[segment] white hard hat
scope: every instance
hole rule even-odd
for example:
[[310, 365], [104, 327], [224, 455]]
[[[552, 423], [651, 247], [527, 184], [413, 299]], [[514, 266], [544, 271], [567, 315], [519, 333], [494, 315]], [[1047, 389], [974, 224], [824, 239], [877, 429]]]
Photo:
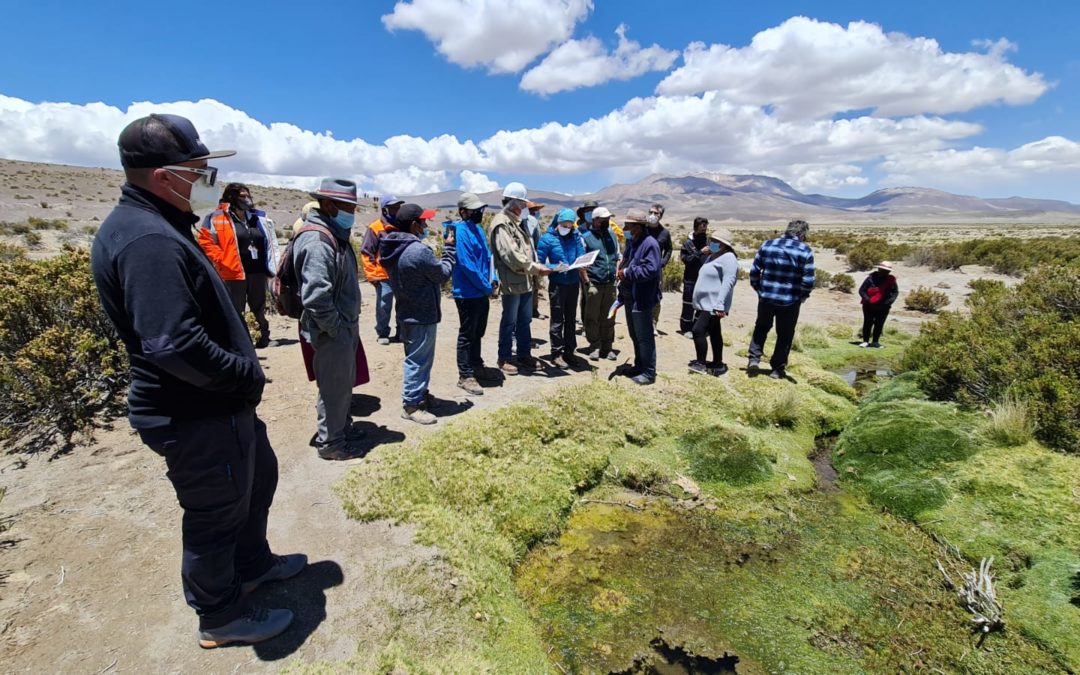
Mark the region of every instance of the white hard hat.
[[519, 182], [510, 182], [505, 187], [503, 193], [504, 198], [527, 200], [527, 191], [525, 186]]

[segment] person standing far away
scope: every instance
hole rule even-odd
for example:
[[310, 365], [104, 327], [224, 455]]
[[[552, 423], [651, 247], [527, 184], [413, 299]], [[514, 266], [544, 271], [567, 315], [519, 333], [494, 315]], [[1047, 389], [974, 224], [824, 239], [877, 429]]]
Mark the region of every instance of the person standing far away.
[[683, 290], [679, 332], [688, 337], [693, 337], [692, 331], [695, 320], [695, 308], [693, 302], [694, 286], [703, 263], [711, 254], [707, 233], [708, 221], [705, 217], [698, 217], [694, 219], [692, 233], [683, 244], [680, 253], [680, 258], [684, 265]]
[[650, 385], [656, 381], [656, 367], [655, 335], [652, 320], [653, 307], [659, 302], [660, 290], [661, 258], [659, 245], [647, 226], [647, 215], [640, 210], [632, 209], [626, 214], [625, 223], [628, 245], [627, 252], [616, 274], [622, 285], [627, 287], [626, 293], [628, 328], [634, 347], [635, 359], [633, 367], [628, 374], [637, 385]]
[[277, 269], [277, 242], [273, 224], [265, 217], [265, 213], [255, 210], [249, 187], [240, 183], [230, 183], [223, 190], [218, 207], [204, 218], [198, 232], [198, 242], [223, 280], [238, 313], [243, 317], [246, 303], [256, 320], [260, 335], [255, 345], [258, 350], [269, 346], [270, 332], [266, 314], [267, 283]]
[[[538, 248], [540, 238], [543, 233], [541, 230], [540, 219], [541, 211], [545, 206], [542, 204], [529, 201], [527, 215], [523, 215], [523, 223], [527, 232], [532, 240], [534, 249]], [[539, 312], [540, 292], [542, 283], [540, 278], [536, 278], [533, 285], [532, 318], [537, 319], [546, 318]]]
[[576, 216], [570, 208], [564, 208], [559, 211], [540, 240], [537, 256], [539, 262], [553, 269], [549, 277], [551, 362], [556, 368], [565, 369], [571, 365], [580, 366], [583, 361], [575, 354], [576, 344], [576, 323], [580, 286], [587, 278], [585, 269], [559, 271], [553, 268], [570, 265], [585, 252], [583, 242], [575, 227]]
[[394, 229], [397, 211], [404, 202], [390, 194], [380, 199], [380, 217], [370, 223], [364, 236], [360, 249], [360, 255], [365, 274], [366, 280], [373, 285], [376, 297], [375, 328], [378, 344], [387, 345], [399, 337], [400, 325], [396, 326], [394, 337], [390, 336], [390, 320], [394, 302], [394, 295], [385, 270], [379, 259], [379, 241], [384, 234]]
[[476, 397], [485, 392], [477, 380], [494, 381], [501, 376], [497, 370], [485, 367], [482, 355], [482, 339], [485, 334], [490, 310], [490, 298], [494, 292], [497, 280], [494, 274], [492, 255], [482, 226], [485, 204], [475, 193], [463, 193], [457, 203], [460, 220], [444, 222], [445, 237], [454, 236], [457, 259], [452, 273], [452, 293], [459, 315], [459, 328], [457, 346], [458, 387]]
[[750, 283], [759, 296], [756, 320], [749, 349], [748, 371], [754, 371], [759, 367], [766, 339], [775, 319], [777, 339], [770, 361], [771, 368], [770, 378], [783, 380], [786, 376], [786, 367], [802, 303], [811, 295], [815, 278], [814, 256], [806, 241], [810, 225], [804, 220], [792, 220], [783, 236], [764, 242], [756, 254], [749, 275]]
[[[525, 186], [519, 182], [511, 182], [504, 187], [501, 211], [492, 218], [490, 231], [494, 252], [495, 267], [502, 301], [502, 312], [499, 330], [498, 353], [498, 366], [507, 375], [517, 374], [519, 369], [534, 371], [538, 363], [531, 355], [532, 292], [536, 278], [550, 275], [550, 270], [537, 262], [536, 251], [531, 238], [522, 226], [521, 218], [529, 203]], [[516, 357], [513, 350], [516, 342]]]
[[426, 210], [409, 202], [398, 210], [396, 230], [385, 235], [380, 243], [380, 256], [385, 266], [398, 303], [398, 313], [402, 326], [405, 357], [403, 371], [402, 418], [421, 424], [434, 424], [438, 420], [430, 411], [434, 398], [429, 394], [430, 377], [435, 355], [437, 326], [441, 319], [441, 293], [443, 284], [451, 278], [456, 259], [455, 233], [449, 230], [444, 241], [441, 260], [436, 259], [432, 249], [422, 241], [427, 232], [427, 220], [435, 216], [435, 210]]
[[[670, 261], [673, 253], [673, 245], [670, 233], [663, 225], [661, 221], [665, 212], [664, 206], [656, 202], [650, 207], [647, 219], [647, 226], [650, 234], [655, 238], [660, 250], [661, 258], [661, 273]], [[652, 308], [652, 326], [656, 333], [661, 309], [661, 299]]]
[[599, 207], [592, 212], [591, 227], [583, 236], [583, 242], [586, 253], [597, 251], [597, 257], [593, 264], [587, 268], [588, 283], [585, 290], [584, 331], [588, 344], [586, 356], [593, 361], [604, 359], [615, 360], [616, 356], [613, 350], [615, 319], [613, 315], [609, 317], [609, 309], [616, 299], [616, 271], [619, 258], [619, 248], [616, 234], [610, 229], [611, 213], [607, 208]]
[[361, 300], [358, 279], [358, 265], [350, 240], [357, 204], [355, 182], [346, 179], [323, 178], [319, 188], [310, 194], [318, 203], [318, 207], [310, 210], [303, 226], [304, 231], [294, 234], [293, 264], [296, 270], [303, 310], [300, 320], [300, 336], [310, 344], [314, 352], [312, 365], [318, 390], [316, 431], [314, 443], [320, 457], [327, 460], [347, 460], [364, 454], [358, 443], [363, 434], [352, 426], [350, 411], [353, 387], [356, 381], [356, 364], [359, 341], [359, 319]]
[[[693, 292], [692, 305], [697, 312], [691, 329], [697, 357], [688, 364], [690, 372], [717, 376], [725, 374], [728, 368], [723, 359], [723, 348], [721, 322], [730, 312], [734, 288], [737, 281], [738, 265], [731, 232], [724, 228], [713, 232], [708, 239], [709, 256], [701, 267]], [[707, 361], [706, 335], [711, 345], [714, 358], [712, 362]]]
[[866, 277], [859, 290], [864, 319], [862, 329], [860, 347], [881, 348], [880, 339], [885, 321], [893, 304], [899, 296], [899, 290], [896, 278], [892, 274], [892, 264], [886, 260], [877, 264], [873, 272]]
[[[267, 640], [286, 630], [294, 615], [287, 609], [264, 609], [251, 604], [248, 595], [258, 585], [298, 575], [308, 563], [305, 554], [273, 555], [266, 539], [268, 515], [278, 481], [278, 462], [256, 410], [266, 381], [247, 331], [217, 270], [195, 240], [192, 227], [218, 204], [217, 171], [207, 160], [234, 155], [232, 150], [209, 152], [190, 121], [177, 115], [154, 114], [132, 121], [120, 134], [118, 145], [126, 179], [117, 205], [103, 223], [91, 247], [91, 269], [102, 306], [125, 346], [130, 362], [129, 420], [144, 444], [163, 457], [183, 515], [181, 578], [185, 599], [199, 617], [198, 644], [205, 648]], [[117, 589], [117, 599], [133, 589]]]

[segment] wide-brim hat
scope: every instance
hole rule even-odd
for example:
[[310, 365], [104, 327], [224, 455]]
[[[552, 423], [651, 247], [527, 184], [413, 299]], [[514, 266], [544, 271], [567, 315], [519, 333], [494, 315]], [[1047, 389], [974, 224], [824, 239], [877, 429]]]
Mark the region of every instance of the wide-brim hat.
[[527, 200], [526, 201], [526, 208], [529, 210], [537, 209], [541, 209], [545, 206], [543, 204]]
[[891, 272], [893, 269], [892, 263], [888, 261], [880, 261], [874, 268]]
[[457, 202], [457, 207], [462, 209], [475, 210], [483, 208], [488, 205], [474, 193], [466, 192], [467, 193], [462, 193]]
[[708, 237], [712, 240], [717, 241], [726, 245], [730, 248], [734, 249], [733, 239], [733, 235], [730, 230], [720, 228], [712, 231]]
[[646, 212], [640, 209], [629, 209], [624, 218], [624, 223], [634, 223], [645, 224], [647, 221], [647, 216]]
[[309, 193], [313, 197], [317, 199], [325, 199], [354, 205], [358, 204], [357, 197], [357, 186], [355, 182], [347, 179], [335, 178], [324, 178], [321, 182], [319, 188]]

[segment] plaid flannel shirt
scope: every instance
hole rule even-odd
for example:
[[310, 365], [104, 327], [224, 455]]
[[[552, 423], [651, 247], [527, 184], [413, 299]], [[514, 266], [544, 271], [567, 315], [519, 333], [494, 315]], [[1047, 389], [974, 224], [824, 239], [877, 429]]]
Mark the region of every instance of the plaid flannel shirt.
[[757, 252], [749, 274], [750, 285], [757, 291], [760, 299], [775, 305], [789, 305], [801, 302], [809, 297], [814, 285], [815, 273], [813, 254], [809, 246], [793, 236], [785, 235], [778, 238], [766, 241]]

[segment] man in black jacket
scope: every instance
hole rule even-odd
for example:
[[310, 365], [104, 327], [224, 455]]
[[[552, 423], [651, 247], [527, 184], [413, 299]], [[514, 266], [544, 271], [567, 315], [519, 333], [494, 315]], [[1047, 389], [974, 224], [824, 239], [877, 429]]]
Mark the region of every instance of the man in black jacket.
[[682, 308], [679, 333], [689, 336], [692, 332], [695, 316], [695, 311], [693, 305], [693, 291], [702, 265], [710, 252], [707, 239], [707, 232], [708, 220], [703, 217], [696, 217], [693, 223], [693, 233], [682, 245], [680, 257], [684, 265]]
[[91, 265], [100, 300], [127, 350], [130, 362], [129, 420], [145, 444], [164, 457], [182, 512], [183, 555], [181, 572], [185, 598], [199, 616], [199, 645], [207, 649], [234, 642], [258, 642], [282, 633], [293, 619], [289, 609], [254, 609], [244, 597], [260, 584], [297, 575], [308, 563], [305, 555], [274, 556], [266, 540], [267, 516], [277, 484], [277, 460], [255, 411], [266, 382], [250, 339], [222, 281], [192, 235], [192, 225], [217, 205], [216, 168], [207, 166], [207, 159], [230, 156], [234, 151], [209, 152], [189, 120], [179, 116], [153, 114], [130, 123], [119, 137], [120, 156], [127, 180], [118, 203], [94, 238]]
[[[673, 245], [670, 233], [663, 225], [661, 221], [665, 212], [663, 205], [656, 203], [650, 207], [647, 218], [647, 227], [650, 234], [655, 238], [660, 249], [661, 261], [661, 291], [662, 285], [663, 268], [669, 263], [673, 253]], [[658, 332], [657, 328], [662, 304], [658, 301], [652, 310], [652, 319], [654, 330], [654, 334]]]

